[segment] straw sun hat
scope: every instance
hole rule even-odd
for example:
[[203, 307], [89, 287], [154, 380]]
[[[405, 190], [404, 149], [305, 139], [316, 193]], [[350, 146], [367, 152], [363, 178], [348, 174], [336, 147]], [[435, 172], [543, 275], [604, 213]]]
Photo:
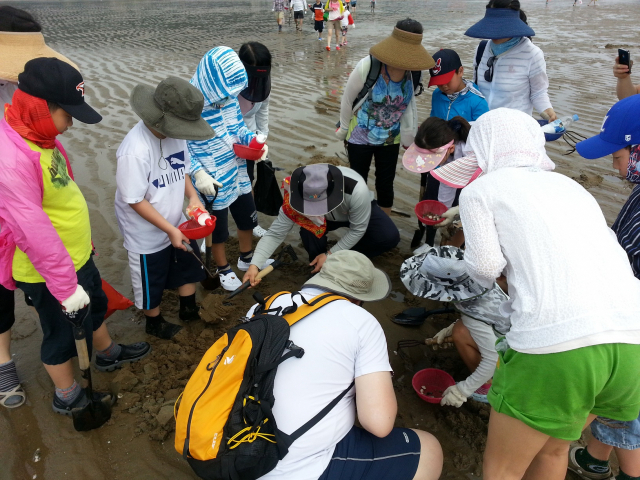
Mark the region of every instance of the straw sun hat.
[[0, 79], [9, 81], [14, 83], [18, 82], [18, 76], [24, 69], [26, 63], [30, 60], [42, 57], [53, 57], [63, 61], [78, 70], [77, 65], [61, 54], [52, 49], [46, 45], [42, 33], [38, 32], [0, 32]]
[[432, 57], [422, 45], [423, 35], [404, 31], [395, 27], [393, 33], [388, 37], [372, 47], [370, 49], [369, 53], [383, 63], [392, 67], [406, 70], [417, 71], [427, 70], [435, 66], [435, 62]]

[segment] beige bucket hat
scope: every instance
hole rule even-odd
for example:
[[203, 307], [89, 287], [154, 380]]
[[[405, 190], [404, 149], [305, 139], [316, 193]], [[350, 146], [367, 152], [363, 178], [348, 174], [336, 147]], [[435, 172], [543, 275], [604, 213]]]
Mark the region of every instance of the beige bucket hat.
[[422, 44], [423, 35], [404, 31], [395, 27], [393, 33], [388, 37], [372, 47], [370, 49], [369, 53], [383, 63], [396, 68], [413, 71], [418, 71], [427, 70], [435, 66], [435, 61]]
[[42, 33], [38, 32], [0, 32], [0, 79], [9, 81], [14, 83], [18, 82], [18, 76], [24, 69], [25, 64], [30, 60], [42, 57], [53, 57], [65, 62], [72, 66], [79, 71], [77, 65], [63, 55], [57, 52], [46, 45]]
[[386, 273], [374, 267], [372, 263], [364, 254], [351, 250], [341, 250], [328, 256], [319, 273], [308, 280], [304, 285], [317, 287], [361, 301], [374, 301], [381, 300], [387, 297], [391, 289], [391, 283]]

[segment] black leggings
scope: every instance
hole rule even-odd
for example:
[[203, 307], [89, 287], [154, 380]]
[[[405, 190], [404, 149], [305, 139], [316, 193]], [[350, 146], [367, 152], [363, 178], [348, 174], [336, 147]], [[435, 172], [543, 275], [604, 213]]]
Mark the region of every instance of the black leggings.
[[11, 329], [15, 321], [15, 314], [14, 312], [15, 308], [14, 291], [7, 289], [0, 284], [0, 334], [4, 333]]
[[359, 145], [348, 143], [347, 145], [350, 167], [363, 177], [366, 183], [373, 157], [375, 160], [375, 186], [378, 205], [383, 208], [392, 208], [394, 197], [393, 185], [396, 173], [396, 167], [399, 154], [400, 144], [388, 145]]

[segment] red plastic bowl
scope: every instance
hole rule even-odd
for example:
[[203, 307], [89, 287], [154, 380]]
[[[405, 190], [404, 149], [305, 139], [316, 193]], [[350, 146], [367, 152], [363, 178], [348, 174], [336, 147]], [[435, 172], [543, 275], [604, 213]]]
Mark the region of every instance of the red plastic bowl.
[[[420, 398], [429, 403], [439, 404], [442, 399], [443, 393], [449, 387], [455, 385], [455, 380], [446, 372], [440, 369], [428, 368], [418, 372], [413, 376], [412, 385], [414, 389]], [[425, 387], [424, 394], [420, 393], [423, 386]]]
[[260, 159], [264, 153], [264, 149], [256, 149], [240, 144], [233, 144], [234, 153], [240, 158], [252, 161], [256, 161]]
[[210, 216], [213, 221], [213, 225], [209, 226], [201, 226], [195, 219], [191, 219], [183, 223], [178, 227], [181, 232], [188, 238], [192, 240], [196, 240], [204, 238], [211, 234], [214, 231], [216, 223], [216, 216]]
[[426, 214], [440, 215], [444, 214], [448, 209], [446, 205], [438, 201], [430, 200], [425, 200], [418, 203], [415, 207], [415, 213], [419, 220], [426, 225], [435, 225], [443, 221], [445, 219], [443, 218], [437, 221], [426, 218]]

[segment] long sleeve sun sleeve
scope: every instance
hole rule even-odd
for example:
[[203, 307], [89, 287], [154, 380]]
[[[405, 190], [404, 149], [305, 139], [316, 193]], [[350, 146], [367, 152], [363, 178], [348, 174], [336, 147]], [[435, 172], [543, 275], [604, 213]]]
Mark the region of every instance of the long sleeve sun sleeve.
[[460, 197], [460, 214], [465, 236], [466, 249], [464, 258], [470, 277], [486, 288], [492, 288], [495, 281], [502, 273], [507, 263], [501, 249], [493, 214], [486, 202], [486, 198], [480, 198], [470, 194], [467, 190], [463, 190]]

